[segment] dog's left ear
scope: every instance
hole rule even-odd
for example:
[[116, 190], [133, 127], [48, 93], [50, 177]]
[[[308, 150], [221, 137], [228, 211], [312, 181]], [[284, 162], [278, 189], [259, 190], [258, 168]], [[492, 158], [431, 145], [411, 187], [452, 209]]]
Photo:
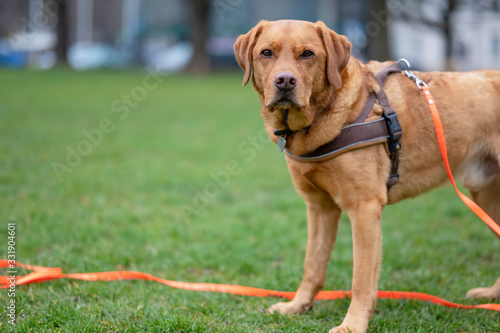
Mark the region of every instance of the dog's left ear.
[[268, 22], [263, 20], [262, 20], [252, 29], [245, 35], [240, 35], [236, 41], [234, 45], [234, 49], [235, 57], [239, 65], [245, 72], [243, 82], [243, 86], [247, 84], [250, 78], [252, 70], [252, 52], [255, 45], [258, 37], [263, 29], [263, 25]]
[[329, 84], [333, 86], [336, 89], [340, 89], [342, 82], [340, 74], [347, 64], [349, 60], [352, 45], [346, 37], [338, 34], [332, 30], [331, 30], [321, 21], [316, 22], [318, 33], [323, 40], [323, 41], [327, 55], [326, 64], [326, 72]]

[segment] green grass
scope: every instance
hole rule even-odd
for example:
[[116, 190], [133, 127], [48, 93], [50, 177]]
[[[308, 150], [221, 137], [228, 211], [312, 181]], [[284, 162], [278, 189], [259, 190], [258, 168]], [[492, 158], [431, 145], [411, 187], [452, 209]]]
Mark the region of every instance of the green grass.
[[[128, 269], [142, 271], [173, 280], [226, 283], [294, 291], [300, 282], [306, 239], [305, 206], [292, 187], [284, 159], [275, 146], [257, 138], [263, 128], [258, 97], [250, 87], [241, 88], [242, 73], [219, 74], [205, 77], [177, 76], [162, 77], [158, 86], [150, 91], [141, 89], [146, 72], [75, 72], [58, 68], [47, 72], [0, 70], [0, 195], [1, 201], [0, 258], [7, 256], [7, 222], [16, 222], [16, 254], [19, 261], [29, 264], [60, 267], [66, 272], [88, 272]], [[279, 300], [177, 290], [152, 282], [137, 281], [97, 282], [59, 280], [17, 288], [17, 332], [324, 332], [341, 322], [349, 304], [348, 300], [317, 302], [312, 311], [298, 316], [267, 315], [263, 310]], [[489, 301], [467, 300], [464, 296], [469, 288], [492, 285], [500, 273], [500, 242], [459, 200], [448, 186], [418, 198], [387, 207], [384, 213], [384, 260], [379, 289], [420, 291], [437, 295], [455, 302], [474, 304]], [[370, 332], [500, 332], [500, 314], [492, 311], [449, 309], [423, 302], [380, 300], [370, 324]], [[349, 221], [343, 216], [325, 290], [349, 289], [352, 271], [352, 246]], [[7, 322], [5, 308], [9, 299], [5, 290], [0, 292], [0, 331], [15, 331]], [[73, 156], [72, 167], [67, 165], [68, 149], [86, 152], [79, 164]], [[130, 107], [119, 101], [133, 92], [141, 100]], [[108, 133], [96, 134], [103, 119], [107, 119]], [[84, 131], [95, 134], [96, 144], [88, 144]], [[68, 167], [57, 175], [54, 169], [55, 162]]]

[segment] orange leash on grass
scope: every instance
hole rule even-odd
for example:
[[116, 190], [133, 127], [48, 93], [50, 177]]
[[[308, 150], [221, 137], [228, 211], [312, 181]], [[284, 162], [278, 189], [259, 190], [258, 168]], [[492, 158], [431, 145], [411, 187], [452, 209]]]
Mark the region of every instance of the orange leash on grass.
[[448, 160], [445, 136], [443, 126], [434, 100], [427, 85], [420, 85], [417, 83], [424, 93], [427, 103], [431, 113], [435, 129], [437, 139], [448, 176], [459, 197], [465, 204], [470, 209], [485, 223], [500, 237], [500, 226], [480, 207], [473, 201], [461, 192], [456, 186], [449, 164]]
[[[154, 281], [174, 288], [197, 291], [208, 291], [248, 296], [267, 297], [272, 296], [293, 299], [296, 293], [233, 285], [210, 283], [192, 283], [166, 280], [146, 273], [130, 271], [115, 271], [109, 272], [64, 274], [60, 268], [51, 268], [28, 265], [7, 260], [0, 260], [0, 268], [9, 268], [12, 272], [16, 266], [34, 271], [24, 276], [0, 276], [0, 289], [12, 288], [18, 285], [37, 283], [50, 280], [65, 278], [92, 281], [133, 280], [133, 279]], [[464, 203], [500, 237], [500, 227], [474, 202], [458, 190], [454, 181], [448, 161], [446, 145], [443, 126], [436, 105], [426, 84], [417, 78], [413, 73], [406, 71], [408, 77], [414, 80], [423, 91], [432, 116], [439, 145], [448, 175], [457, 193]], [[432, 295], [418, 292], [390, 291], [378, 291], [377, 298], [392, 299], [404, 299], [426, 301], [447, 307], [467, 309], [485, 309], [500, 311], [500, 304], [493, 304], [465, 305], [454, 303]], [[340, 299], [352, 296], [350, 291], [320, 291], [315, 299], [327, 300]]]
[[[207, 291], [257, 297], [280, 297], [291, 299], [295, 296], [295, 292], [278, 291], [244, 286], [210, 283], [192, 283], [166, 280], [146, 273], [131, 271], [118, 271], [91, 273], [78, 273], [64, 274], [60, 268], [52, 268], [28, 265], [17, 262], [12, 263], [7, 260], [0, 260], [0, 268], [7, 268], [11, 271], [16, 267], [21, 267], [34, 271], [24, 276], [15, 276], [15, 286], [65, 278], [89, 281], [143, 280], [154, 281], [174, 288], [187, 290], [200, 291]], [[500, 312], [500, 304], [494, 304], [464, 305], [448, 301], [432, 295], [416, 292], [392, 291], [378, 291], [377, 298], [390, 299], [400, 299], [417, 300], [431, 302], [446, 307], [468, 309], [486, 309]], [[329, 300], [346, 298], [351, 296], [351, 291], [322, 291], [317, 294], [315, 299], [320, 300]], [[12, 279], [7, 276], [0, 276], [0, 289], [4, 289], [11, 288]]]

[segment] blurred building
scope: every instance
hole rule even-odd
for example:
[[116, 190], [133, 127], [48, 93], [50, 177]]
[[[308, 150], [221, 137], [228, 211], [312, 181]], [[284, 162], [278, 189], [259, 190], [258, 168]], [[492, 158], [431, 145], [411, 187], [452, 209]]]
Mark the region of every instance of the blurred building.
[[453, 56], [452, 60], [456, 69], [463, 70], [486, 69], [500, 69], [500, 13], [497, 11], [488, 11], [478, 12], [471, 10], [463, 10], [456, 13], [453, 17]]
[[[389, 26], [390, 44], [392, 58], [397, 59], [403, 57], [408, 59], [415, 67], [426, 71], [451, 69], [464, 71], [482, 69], [500, 69], [500, 1], [496, 0], [488, 1], [457, 1], [457, 7], [450, 13], [443, 12], [443, 7], [437, 2], [426, 7], [421, 5], [416, 11], [421, 11], [420, 16], [426, 18], [419, 20], [417, 14], [417, 19], [396, 13]], [[449, 15], [449, 27], [444, 26], [441, 18], [445, 15]], [[447, 40], [444, 29], [449, 29], [449, 40]], [[406, 7], [406, 11], [413, 10]], [[440, 3], [446, 4], [447, 0]]]

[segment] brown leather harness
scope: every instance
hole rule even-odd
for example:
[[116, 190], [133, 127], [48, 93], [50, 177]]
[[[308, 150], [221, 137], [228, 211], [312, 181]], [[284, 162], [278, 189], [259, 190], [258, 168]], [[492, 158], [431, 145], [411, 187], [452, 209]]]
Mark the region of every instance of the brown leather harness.
[[[398, 172], [399, 158], [399, 152], [401, 148], [401, 144], [399, 140], [402, 134], [401, 128], [395, 111], [389, 104], [383, 88], [386, 79], [389, 74], [403, 71], [401, 65], [402, 61], [398, 61], [381, 70], [374, 77], [380, 87], [379, 93], [371, 92], [361, 113], [354, 121], [347, 126], [342, 128], [340, 134], [333, 140], [323, 145], [311, 152], [298, 156], [292, 154], [288, 149], [284, 149], [285, 153], [290, 157], [298, 161], [310, 163], [321, 162], [331, 159], [349, 151], [380, 143], [387, 143], [389, 154], [391, 161], [391, 169], [387, 184], [388, 190], [398, 182], [399, 178]], [[377, 99], [383, 110], [382, 118], [373, 121], [365, 122]], [[275, 134], [284, 141], [286, 134], [292, 132], [276, 130]]]

